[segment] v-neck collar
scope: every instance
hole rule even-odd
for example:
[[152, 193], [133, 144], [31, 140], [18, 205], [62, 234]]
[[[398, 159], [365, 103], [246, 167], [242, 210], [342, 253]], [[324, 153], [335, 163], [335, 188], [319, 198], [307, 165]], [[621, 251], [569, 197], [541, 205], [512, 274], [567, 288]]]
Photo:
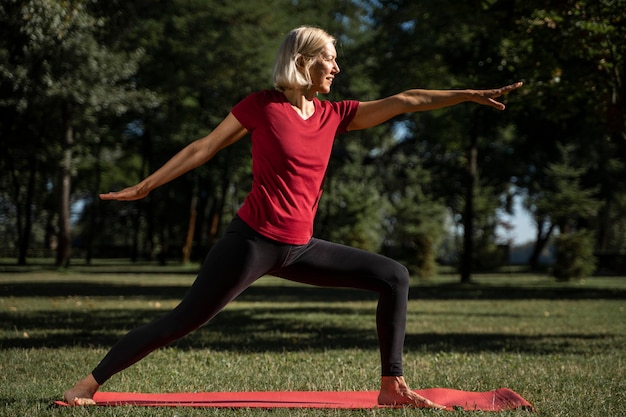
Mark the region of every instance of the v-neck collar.
[[297, 117], [299, 119], [306, 122], [310, 120], [315, 116], [319, 109], [318, 110], [317, 99], [314, 97], [311, 101], [311, 102], [313, 106], [313, 111], [308, 117], [304, 117], [298, 107], [292, 104], [291, 103], [286, 95], [283, 92], [283, 98], [284, 96], [285, 103], [290, 109]]

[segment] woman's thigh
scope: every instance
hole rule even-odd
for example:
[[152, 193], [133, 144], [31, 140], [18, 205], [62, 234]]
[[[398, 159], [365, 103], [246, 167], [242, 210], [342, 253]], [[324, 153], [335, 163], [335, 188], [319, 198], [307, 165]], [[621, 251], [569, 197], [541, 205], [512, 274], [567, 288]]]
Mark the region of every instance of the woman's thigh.
[[240, 220], [235, 220], [228, 231], [210, 251], [205, 260], [194, 283], [181, 303], [177, 308], [175, 314], [190, 315], [201, 317], [201, 321], [210, 319], [226, 305], [258, 279], [280, 262], [281, 256], [281, 248], [258, 235]]
[[298, 282], [321, 286], [357, 288], [380, 292], [399, 286], [408, 286], [408, 272], [406, 268], [396, 261], [384, 256], [359, 249], [314, 238], [309, 244], [301, 248], [298, 253], [292, 255], [293, 259], [285, 266], [271, 273], [277, 276]]

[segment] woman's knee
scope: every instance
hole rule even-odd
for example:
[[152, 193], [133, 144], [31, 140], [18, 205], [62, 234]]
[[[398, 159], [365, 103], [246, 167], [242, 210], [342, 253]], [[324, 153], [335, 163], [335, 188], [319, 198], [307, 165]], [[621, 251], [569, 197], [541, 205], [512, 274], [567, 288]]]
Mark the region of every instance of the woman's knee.
[[398, 270], [396, 274], [397, 285], [407, 290], [408, 291], [410, 281], [410, 277], [409, 272], [407, 267], [401, 264], [397, 263], [398, 267]]
[[391, 259], [389, 259], [384, 269], [386, 277], [385, 281], [389, 284], [390, 288], [395, 291], [404, 291], [408, 292], [410, 278], [408, 269], [403, 265], [396, 261]]

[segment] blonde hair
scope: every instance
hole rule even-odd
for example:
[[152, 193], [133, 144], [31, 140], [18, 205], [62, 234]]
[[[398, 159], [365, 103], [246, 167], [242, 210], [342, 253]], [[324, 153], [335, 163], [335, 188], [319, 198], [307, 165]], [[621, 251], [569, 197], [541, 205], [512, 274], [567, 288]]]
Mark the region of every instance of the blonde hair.
[[309, 88], [312, 84], [309, 72], [310, 68], [328, 43], [335, 43], [335, 38], [330, 35], [325, 31], [319, 28], [307, 26], [303, 26], [292, 30], [285, 38], [278, 51], [273, 71], [273, 83], [275, 88], [280, 91], [292, 89], [300, 90]]

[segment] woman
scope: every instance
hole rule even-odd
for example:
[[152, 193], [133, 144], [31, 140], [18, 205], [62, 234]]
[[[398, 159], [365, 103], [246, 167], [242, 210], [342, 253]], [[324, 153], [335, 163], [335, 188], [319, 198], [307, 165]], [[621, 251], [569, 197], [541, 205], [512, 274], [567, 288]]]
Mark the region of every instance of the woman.
[[195, 281], [182, 301], [174, 310], [153, 322], [129, 332], [114, 346], [94, 370], [63, 395], [72, 406], [94, 404], [93, 395], [106, 380], [158, 348], [167, 345], [201, 326], [216, 315], [222, 308], [261, 276], [268, 274], [299, 282], [323, 286], [359, 288], [377, 292], [379, 296], [376, 319], [382, 367], [379, 404], [406, 404], [418, 407], [444, 408], [410, 390], [402, 375], [402, 360], [409, 281], [408, 269], [387, 257], [312, 238], [313, 223], [334, 138], [337, 134], [376, 126], [399, 114], [441, 108], [469, 101], [503, 110], [505, 106], [494, 99], [521, 86], [517, 83], [499, 89], [476, 91], [409, 90], [383, 99], [365, 102], [349, 101], [332, 102], [317, 100], [317, 93], [328, 94], [339, 71], [334, 38], [319, 28], [300, 27], [290, 32], [279, 49], [273, 75], [275, 89], [254, 93], [242, 100], [210, 134], [189, 144], [159, 169], [139, 183], [120, 191], [100, 195], [103, 200], [135, 200], [145, 197], [154, 189], [207, 162], [219, 151], [251, 133], [253, 182], [251, 190], [223, 238], [211, 249]]

